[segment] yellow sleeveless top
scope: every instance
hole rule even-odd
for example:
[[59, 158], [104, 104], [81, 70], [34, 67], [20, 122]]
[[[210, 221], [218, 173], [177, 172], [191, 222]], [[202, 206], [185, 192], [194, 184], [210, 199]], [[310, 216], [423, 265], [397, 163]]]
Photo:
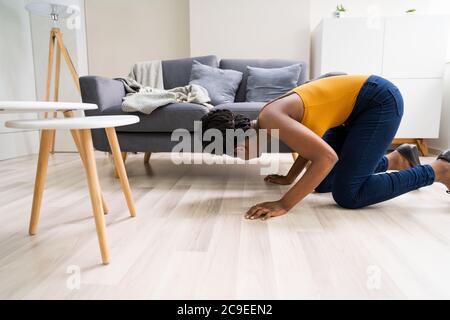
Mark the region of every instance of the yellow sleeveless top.
[[357, 97], [362, 86], [369, 76], [365, 75], [344, 75], [329, 77], [307, 83], [293, 89], [293, 92], [297, 93], [302, 99], [304, 106], [304, 114], [301, 123], [317, 134], [322, 137], [328, 129], [342, 125], [349, 117], [354, 107]]

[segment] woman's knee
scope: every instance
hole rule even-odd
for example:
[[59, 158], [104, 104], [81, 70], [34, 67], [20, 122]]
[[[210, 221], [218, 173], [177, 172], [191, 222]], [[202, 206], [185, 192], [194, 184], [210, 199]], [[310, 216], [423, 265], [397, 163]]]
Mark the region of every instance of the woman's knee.
[[358, 199], [357, 195], [358, 194], [354, 191], [350, 189], [352, 188], [344, 186], [338, 186], [340, 187], [333, 188], [332, 193], [333, 198], [338, 205], [344, 208], [349, 209], [357, 209], [362, 207], [363, 206]]
[[321, 183], [318, 187], [315, 188], [315, 192], [318, 193], [328, 193], [332, 191], [331, 185], [330, 187], [329, 185], [325, 183]]

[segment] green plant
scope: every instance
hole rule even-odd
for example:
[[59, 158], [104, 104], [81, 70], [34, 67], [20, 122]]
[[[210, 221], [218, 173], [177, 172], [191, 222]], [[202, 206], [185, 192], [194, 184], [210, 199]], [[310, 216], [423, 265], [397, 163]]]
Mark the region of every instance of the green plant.
[[405, 11], [407, 13], [413, 13], [417, 11], [415, 8], [412, 8]]
[[341, 12], [346, 12], [346, 11], [345, 7], [341, 4], [338, 4], [336, 8], [336, 11]]

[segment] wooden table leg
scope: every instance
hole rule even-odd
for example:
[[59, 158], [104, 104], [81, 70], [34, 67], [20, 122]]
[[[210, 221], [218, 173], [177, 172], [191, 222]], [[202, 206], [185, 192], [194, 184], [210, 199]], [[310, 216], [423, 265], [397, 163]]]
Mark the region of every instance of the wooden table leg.
[[[86, 167], [86, 157], [83, 150], [80, 145], [80, 137], [79, 130], [70, 130], [71, 132], [72, 137], [79, 153], [84, 167]], [[109, 210], [108, 208], [102, 192], [100, 187], [101, 198], [102, 204], [102, 210], [104, 214], [107, 214]]]
[[429, 151], [427, 142], [423, 139], [416, 139], [416, 143], [419, 149], [423, 156], [427, 156], [429, 155]]
[[94, 153], [91, 132], [89, 129], [83, 129], [79, 131], [80, 133], [80, 143], [85, 157], [86, 163], [85, 167], [91, 202], [93, 210], [98, 239], [102, 258], [103, 264], [109, 264], [109, 252], [107, 243], [105, 222], [101, 202], [101, 195]]
[[[84, 154], [80, 144], [80, 137], [79, 130], [70, 130], [73, 140], [81, 159], [84, 167], [86, 166], [86, 162]], [[106, 214], [107, 214], [109, 210], [108, 208], [102, 192], [101, 191], [102, 205], [102, 209], [105, 215]], [[73, 111], [67, 111], [63, 113], [65, 118], [70, 118], [74, 116]]]
[[36, 174], [34, 190], [32, 206], [30, 222], [29, 227], [29, 234], [32, 235], [36, 234], [39, 222], [40, 211], [41, 207], [46, 175], [47, 171], [49, 154], [51, 149], [51, 146], [55, 132], [55, 130], [42, 130], [40, 144], [39, 154]]
[[119, 176], [120, 181], [123, 192], [124, 193], [131, 217], [135, 217], [136, 211], [133, 200], [125, 168], [120, 149], [116, 133], [115, 128], [107, 128], [105, 129], [110, 146], [113, 157], [116, 170]]
[[[121, 152], [121, 156], [124, 163], [124, 165], [127, 158], [127, 154], [129, 153], [125, 152]], [[116, 167], [114, 167], [115, 173], [115, 177], [118, 178], [119, 178], [119, 175]]]

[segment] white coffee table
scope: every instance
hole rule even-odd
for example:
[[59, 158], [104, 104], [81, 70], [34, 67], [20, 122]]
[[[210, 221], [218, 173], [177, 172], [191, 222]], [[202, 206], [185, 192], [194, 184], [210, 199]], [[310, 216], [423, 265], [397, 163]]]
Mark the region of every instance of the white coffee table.
[[91, 129], [104, 128], [108, 137], [116, 168], [131, 216], [135, 216], [136, 212], [118, 142], [115, 127], [139, 122], [139, 118], [135, 116], [121, 116], [73, 117], [73, 111], [80, 110], [90, 110], [98, 108], [95, 104], [48, 102], [18, 102], [0, 101], [0, 113], [19, 113], [52, 112], [56, 110], [63, 112], [66, 118], [62, 119], [12, 120], [5, 123], [6, 127], [24, 129], [37, 129], [42, 130], [38, 162], [29, 231], [30, 235], [36, 234], [38, 225], [48, 161], [51, 146], [56, 129], [67, 129], [71, 131], [73, 139], [79, 152], [86, 171], [96, 226], [99, 240], [103, 263], [109, 263], [109, 257], [103, 213], [107, 212], [106, 204], [103, 199], [98, 179], [94, 156]]
[[[44, 113], [46, 119], [48, 113], [52, 112], [56, 119], [57, 112], [61, 112], [65, 117], [74, 117], [74, 111], [94, 110], [98, 108], [96, 104], [73, 102], [61, 102], [39, 101], [0, 101], [0, 114], [3, 113], [11, 114], [12, 113]], [[54, 152], [55, 136], [53, 138], [51, 149], [52, 147], [52, 153]], [[76, 145], [78, 146], [77, 142], [75, 140]], [[78, 138], [72, 137], [76, 140]]]
[[46, 174], [52, 139], [56, 129], [66, 129], [71, 130], [74, 134], [79, 136], [79, 148], [81, 157], [84, 163], [95, 221], [103, 264], [109, 264], [109, 252], [106, 237], [106, 232], [100, 187], [97, 172], [91, 133], [91, 129], [95, 129], [104, 128], [106, 132], [120, 180], [122, 189], [124, 193], [131, 216], [135, 216], [135, 209], [128, 180], [122, 158], [115, 129], [115, 127], [127, 125], [139, 122], [139, 116], [129, 116], [101, 116], [57, 119], [17, 120], [9, 121], [5, 123], [6, 127], [22, 129], [37, 129], [42, 130], [33, 201], [30, 225], [30, 234], [35, 234], [37, 229], [38, 224]]
[[71, 112], [79, 110], [94, 110], [98, 108], [96, 104], [83, 103], [71, 102], [58, 102], [36, 101], [0, 101], [0, 113], [29, 113], [52, 112]]
[[[11, 114], [34, 113], [61, 112], [63, 113], [64, 117], [74, 117], [74, 111], [96, 110], [98, 108], [96, 104], [73, 102], [60, 102], [38, 101], [0, 101], [0, 114]], [[79, 138], [79, 135], [75, 131], [71, 131], [72, 137], [79, 153], [81, 157]], [[105, 215], [108, 211], [108, 207], [102, 194], [102, 205]], [[51, 143], [51, 147], [53, 150], [54, 142], [54, 135]], [[29, 234], [33, 234], [31, 229]]]

